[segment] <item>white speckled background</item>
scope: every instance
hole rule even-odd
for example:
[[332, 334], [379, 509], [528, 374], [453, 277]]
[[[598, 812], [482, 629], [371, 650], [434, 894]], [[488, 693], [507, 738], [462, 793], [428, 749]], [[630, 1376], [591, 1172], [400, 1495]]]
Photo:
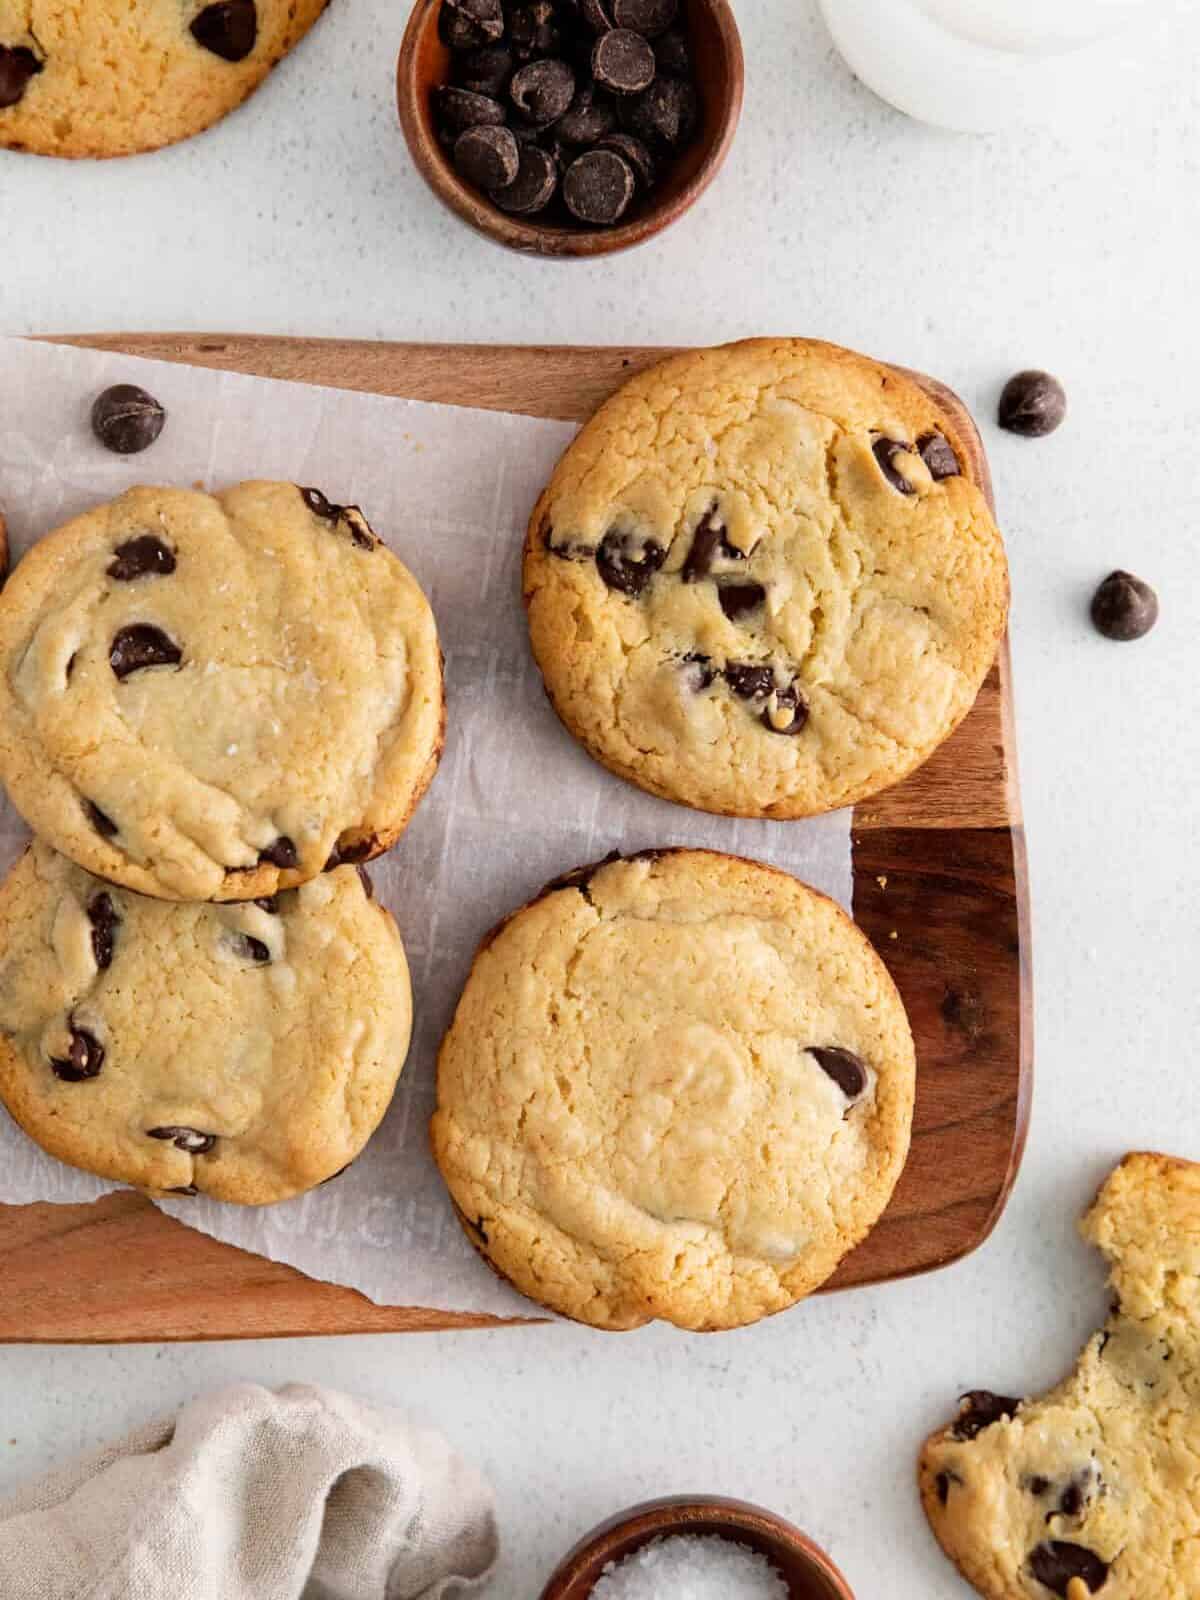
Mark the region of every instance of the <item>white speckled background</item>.
[[[1200, 78], [1200, 11], [1193, 5], [1138, 41], [1119, 95], [1070, 132], [965, 138], [915, 126], [876, 101], [834, 61], [812, 0], [739, 0], [749, 79], [744, 119], [728, 168], [694, 212], [657, 244], [602, 264], [545, 265], [503, 256], [441, 212], [408, 166], [390, 95], [404, 0], [336, 0], [320, 28], [250, 106], [190, 146], [120, 165], [74, 168], [0, 154], [0, 332], [169, 327], [398, 337], [583, 341], [709, 341], [766, 331], [818, 333], [944, 377], [983, 418], [1014, 569], [1014, 655], [1035, 919], [1037, 1082], [1029, 1151], [1011, 1203], [991, 1242], [961, 1265], [918, 1281], [821, 1298], [740, 1335], [684, 1338], [657, 1328], [614, 1338], [564, 1326], [489, 1333], [211, 1347], [0, 1351], [0, 1486], [204, 1386], [230, 1377], [337, 1382], [432, 1418], [494, 1476], [508, 1549], [493, 1591], [499, 1600], [533, 1600], [558, 1552], [599, 1518], [643, 1496], [702, 1488], [773, 1504], [830, 1547], [864, 1600], [970, 1600], [927, 1534], [911, 1482], [915, 1446], [969, 1385], [1016, 1393], [1056, 1378], [1105, 1309], [1100, 1265], [1074, 1238], [1074, 1218], [1113, 1159], [1134, 1144], [1200, 1157], [1195, 1055], [1200, 1026], [1200, 922], [1193, 871], [1200, 831], [1200, 586], [1197, 554], [1200, 519]], [[1032, 443], [1002, 435], [989, 423], [1002, 379], [1027, 363], [1057, 369], [1070, 390], [1070, 419], [1055, 438]], [[1089, 632], [1086, 597], [1111, 566], [1127, 565], [1159, 586], [1163, 620], [1142, 644], [1111, 646]]]

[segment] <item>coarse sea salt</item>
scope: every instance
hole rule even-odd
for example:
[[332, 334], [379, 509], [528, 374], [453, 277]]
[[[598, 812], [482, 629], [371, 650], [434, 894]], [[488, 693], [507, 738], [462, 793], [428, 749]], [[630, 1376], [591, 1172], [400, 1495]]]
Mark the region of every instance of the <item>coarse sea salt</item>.
[[618, 1562], [609, 1562], [591, 1591], [591, 1600], [694, 1600], [789, 1600], [790, 1588], [778, 1571], [760, 1552], [717, 1535], [674, 1535], [647, 1543]]

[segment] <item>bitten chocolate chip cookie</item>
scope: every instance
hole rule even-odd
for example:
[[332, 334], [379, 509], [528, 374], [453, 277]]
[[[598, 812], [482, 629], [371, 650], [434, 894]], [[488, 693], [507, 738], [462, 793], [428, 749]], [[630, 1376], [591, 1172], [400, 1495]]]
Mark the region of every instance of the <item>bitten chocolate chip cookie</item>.
[[283, 56], [297, 44], [320, 15], [329, 0], [157, 0], [74, 0], [0, 0], [0, 146], [61, 157], [112, 157], [148, 151], [199, 133], [245, 100]]
[[882, 1212], [906, 1159], [914, 1091], [914, 1050], [904, 1008], [886, 970], [864, 936], [834, 903], [775, 868], [704, 850], [671, 850], [612, 860], [558, 879], [483, 941], [440, 1054], [432, 1146], [465, 1228], [478, 1250], [525, 1294], [568, 1316], [604, 1329], [629, 1329], [659, 1318], [696, 1331], [736, 1327], [785, 1308], [823, 1282]]
[[1082, 1223], [1082, 1235], [1108, 1256], [1116, 1302], [1105, 1327], [1088, 1342], [1072, 1375], [1041, 1399], [1021, 1400], [978, 1391], [965, 1396], [957, 1420], [926, 1443], [920, 1458], [920, 1491], [929, 1520], [946, 1553], [988, 1600], [1089, 1600], [1196, 1600], [1200, 1584], [1200, 1164], [1137, 1152], [1118, 1165]]
[[1008, 587], [1003, 545], [956, 429], [935, 401], [904, 375], [834, 346], [779, 338], [677, 356], [634, 379], [605, 404], [566, 452], [532, 516], [525, 552], [524, 586], [533, 651], [558, 714], [596, 759], [651, 793], [721, 814], [791, 818], [849, 804], [894, 783], [922, 762], [967, 713], [992, 662], [1005, 623]]
[[444, 708], [440, 655], [432, 610], [409, 571], [374, 536], [358, 508], [333, 505], [319, 490], [282, 483], [246, 483], [215, 497], [188, 491], [139, 487], [50, 534], [26, 553], [0, 596], [0, 776], [32, 829], [88, 870], [145, 893], [179, 899], [247, 900], [307, 880], [328, 865], [365, 860], [395, 841], [431, 779], [441, 750]]
[[357, 1156], [386, 1111], [407, 1052], [412, 1001], [404, 951], [392, 917], [373, 901], [362, 869], [344, 867], [291, 891], [239, 905], [169, 904], [97, 880], [36, 840], [0, 888], [0, 1097], [23, 1129], [51, 1154], [74, 1166], [156, 1193], [205, 1193], [218, 1199], [259, 1205], [295, 1195], [334, 1175]]

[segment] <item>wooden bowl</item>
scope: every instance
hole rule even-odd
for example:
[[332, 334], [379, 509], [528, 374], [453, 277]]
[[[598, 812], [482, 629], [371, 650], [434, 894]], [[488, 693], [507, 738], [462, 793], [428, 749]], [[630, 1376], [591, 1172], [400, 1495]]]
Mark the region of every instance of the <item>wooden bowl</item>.
[[621, 1560], [651, 1540], [677, 1534], [722, 1536], [761, 1552], [779, 1571], [788, 1584], [794, 1600], [854, 1600], [853, 1592], [831, 1559], [794, 1526], [772, 1512], [738, 1500], [705, 1496], [682, 1496], [649, 1501], [624, 1512], [597, 1527], [563, 1559], [544, 1588], [540, 1600], [587, 1600], [607, 1563]]
[[416, 0], [403, 38], [397, 69], [397, 97], [401, 125], [416, 167], [439, 199], [478, 231], [509, 248], [549, 258], [593, 257], [629, 248], [656, 235], [683, 214], [707, 188], [721, 166], [734, 137], [743, 98], [744, 66], [740, 39], [729, 0], [680, 0], [689, 33], [695, 81], [701, 104], [701, 124], [693, 143], [677, 157], [649, 198], [636, 202], [620, 223], [606, 228], [590, 228], [509, 215], [457, 175], [448, 153], [435, 137], [431, 90], [448, 80], [451, 53], [438, 37], [437, 14], [442, 0]]

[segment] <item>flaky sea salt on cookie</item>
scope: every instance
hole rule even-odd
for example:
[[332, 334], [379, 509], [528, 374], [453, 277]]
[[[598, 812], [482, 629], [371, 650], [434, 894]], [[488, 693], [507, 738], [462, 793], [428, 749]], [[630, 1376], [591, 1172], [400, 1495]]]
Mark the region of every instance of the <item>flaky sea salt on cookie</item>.
[[444, 695], [436, 625], [427, 599], [405, 566], [375, 537], [358, 508], [333, 505], [320, 491], [284, 483], [249, 482], [215, 496], [176, 489], [136, 488], [44, 537], [27, 553], [0, 594], [0, 776], [32, 829], [89, 871], [144, 893], [174, 899], [243, 900], [299, 884], [331, 865], [374, 857], [398, 837], [432, 778], [443, 743]]
[[834, 903], [779, 870], [705, 850], [671, 850], [618, 859], [558, 880], [499, 927], [481, 947], [439, 1055], [433, 1150], [468, 1235], [489, 1261], [524, 1293], [567, 1316], [610, 1330], [632, 1328], [656, 1318], [697, 1330], [735, 1327], [784, 1308], [822, 1283], [876, 1220], [893, 1190], [907, 1154], [914, 1092], [914, 1048], [903, 1005], [883, 964], [863, 935]]
[[1009, 585], [1002, 541], [951, 418], [915, 381], [835, 346], [779, 338], [676, 356], [633, 379], [605, 404], [567, 450], [532, 515], [524, 559], [524, 588], [533, 652], [560, 718], [598, 761], [651, 793], [720, 814], [791, 818], [850, 804], [898, 781], [928, 757], [969, 711], [1004, 630]]

